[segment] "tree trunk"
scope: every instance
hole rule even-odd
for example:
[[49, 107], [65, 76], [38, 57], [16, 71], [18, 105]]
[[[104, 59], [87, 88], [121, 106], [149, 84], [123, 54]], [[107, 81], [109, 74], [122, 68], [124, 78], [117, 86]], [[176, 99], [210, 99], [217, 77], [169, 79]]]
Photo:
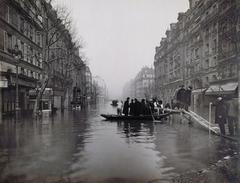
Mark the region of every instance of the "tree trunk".
[[48, 78], [46, 75], [42, 81], [40, 90], [38, 91], [37, 92], [36, 100], [34, 105], [33, 114], [35, 116], [37, 116], [39, 111], [39, 106], [40, 100], [43, 94], [48, 83], [49, 78]]
[[68, 88], [64, 89], [64, 93], [62, 97], [61, 95], [61, 112], [64, 112], [65, 107], [64, 104], [66, 99], [67, 89]]

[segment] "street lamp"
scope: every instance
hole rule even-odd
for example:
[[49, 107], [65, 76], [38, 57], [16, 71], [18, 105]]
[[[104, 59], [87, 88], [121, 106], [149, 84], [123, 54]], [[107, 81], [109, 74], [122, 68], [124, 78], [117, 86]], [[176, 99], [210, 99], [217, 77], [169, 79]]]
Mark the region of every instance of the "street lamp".
[[20, 110], [19, 105], [19, 94], [18, 79], [18, 67], [20, 60], [22, 56], [22, 53], [19, 49], [17, 44], [16, 44], [12, 53], [13, 53], [14, 58], [16, 63], [15, 62], [16, 66], [16, 96], [15, 109], [16, 113]]

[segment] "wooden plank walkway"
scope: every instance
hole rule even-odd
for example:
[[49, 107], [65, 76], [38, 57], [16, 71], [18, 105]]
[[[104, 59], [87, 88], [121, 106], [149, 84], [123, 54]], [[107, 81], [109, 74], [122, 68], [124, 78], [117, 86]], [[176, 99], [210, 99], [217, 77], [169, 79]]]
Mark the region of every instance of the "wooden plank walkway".
[[[238, 136], [239, 137], [234, 136], [224, 135], [223, 136], [220, 132], [219, 126], [214, 123], [209, 123], [209, 121], [208, 121], [199, 115], [194, 112], [189, 110], [190, 111], [187, 111], [182, 109], [180, 110], [168, 110], [171, 111], [175, 113], [181, 113], [189, 120], [194, 120], [192, 121], [196, 122], [209, 131], [218, 136], [220, 136], [233, 141], [237, 141], [240, 142], [240, 137]], [[226, 131], [228, 131], [227, 129]]]

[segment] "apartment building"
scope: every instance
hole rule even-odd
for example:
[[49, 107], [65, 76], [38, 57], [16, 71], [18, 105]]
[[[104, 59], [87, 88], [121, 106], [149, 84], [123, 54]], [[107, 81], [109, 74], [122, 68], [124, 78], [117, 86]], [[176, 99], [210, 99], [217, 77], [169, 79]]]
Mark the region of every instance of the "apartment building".
[[134, 79], [126, 83], [123, 89], [123, 96], [124, 98], [128, 97], [142, 99], [146, 99], [144, 98], [150, 99], [154, 97], [154, 92], [153, 94], [154, 88], [154, 69], [149, 67], [145, 66], [139, 72]]
[[85, 92], [86, 84], [86, 67], [79, 55], [79, 51], [70, 33], [67, 25], [60, 18], [57, 11], [45, 0], [36, 0], [32, 1], [24, 0], [0, 0], [0, 69], [1, 111], [5, 114], [14, 112], [17, 110], [25, 111], [32, 110], [34, 105], [34, 96], [29, 97], [29, 93], [36, 95], [36, 88], [40, 86], [43, 80], [44, 76], [48, 76], [47, 87], [51, 89], [53, 97], [52, 107], [63, 109], [69, 105], [73, 94], [73, 89], [75, 86], [77, 77], [78, 87]]
[[42, 41], [41, 28], [42, 17], [38, 13], [41, 9], [39, 0], [33, 1], [3, 0], [0, 0], [0, 72], [2, 85], [0, 86], [1, 94], [1, 103], [2, 113], [10, 113], [16, 110], [16, 88], [18, 84], [19, 106], [21, 111], [28, 110], [33, 107], [29, 105], [28, 96], [28, 91], [31, 89], [36, 87], [37, 82], [42, 76]]
[[155, 68], [156, 82], [155, 91], [157, 95], [169, 102], [174, 98], [174, 94], [179, 85], [191, 86], [194, 88], [193, 93], [193, 102], [192, 106], [194, 110], [204, 115], [208, 109], [209, 102], [215, 101], [215, 100], [218, 95], [222, 95], [226, 96], [231, 94], [237, 89], [237, 70], [239, 47], [239, 24], [238, 5], [237, 0], [203, 0], [199, 1], [195, 0], [189, 0], [190, 8], [184, 13], [179, 13], [178, 19], [177, 23], [171, 24], [170, 29], [166, 33], [166, 37], [161, 40], [160, 46], [156, 47], [156, 51], [154, 63]]

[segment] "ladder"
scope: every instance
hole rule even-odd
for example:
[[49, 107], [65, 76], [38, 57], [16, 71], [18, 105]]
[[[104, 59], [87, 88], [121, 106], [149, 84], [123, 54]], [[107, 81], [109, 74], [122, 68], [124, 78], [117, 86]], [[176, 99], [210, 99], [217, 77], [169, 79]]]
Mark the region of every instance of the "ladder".
[[220, 134], [220, 130], [219, 127], [214, 124], [211, 123], [205, 119], [194, 112], [189, 110], [190, 111], [183, 110], [183, 113], [186, 114], [192, 118], [202, 126], [207, 129], [214, 133], [214, 134], [218, 135]]

